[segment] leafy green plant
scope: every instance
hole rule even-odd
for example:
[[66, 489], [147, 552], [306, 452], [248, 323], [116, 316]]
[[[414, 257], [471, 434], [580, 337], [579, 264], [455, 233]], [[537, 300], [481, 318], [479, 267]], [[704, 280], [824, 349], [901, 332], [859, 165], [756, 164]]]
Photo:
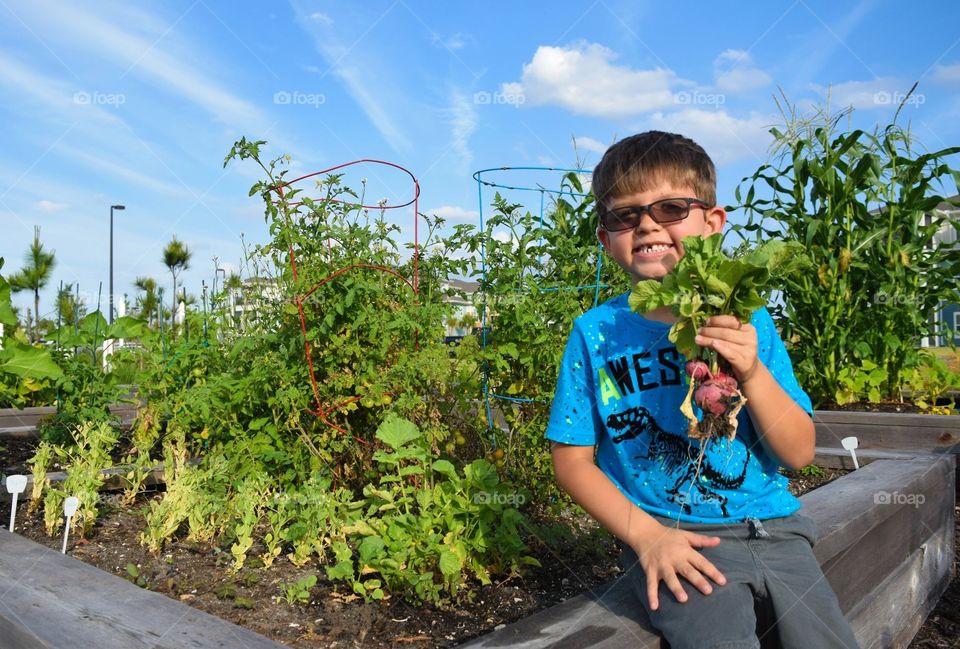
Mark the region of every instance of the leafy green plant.
[[527, 496], [500, 483], [495, 468], [482, 459], [465, 466], [462, 475], [447, 459], [430, 460], [427, 438], [412, 422], [391, 416], [377, 429], [377, 438], [390, 449], [378, 450], [374, 457], [388, 467], [377, 483], [365, 486], [362, 514], [351, 524], [342, 528], [344, 538], [333, 542], [332, 548], [336, 563], [327, 569], [328, 578], [350, 582], [354, 592], [368, 599], [382, 599], [387, 589], [414, 601], [440, 601], [459, 596], [468, 576], [487, 584], [491, 574], [515, 573], [525, 565], [538, 565], [534, 558], [527, 556], [520, 532], [522, 517], [512, 504], [523, 501]]
[[[0, 274], [0, 326], [3, 330], [0, 340], [0, 407], [22, 407], [35, 404], [46, 399], [37, 395], [50, 394], [49, 387], [53, 381], [62, 376], [62, 372], [47, 349], [31, 346], [19, 325], [19, 321], [12, 306], [10, 283]], [[0, 270], [3, 266], [4, 260], [0, 256]]]
[[76, 496], [80, 502], [72, 523], [82, 537], [89, 533], [96, 521], [99, 513], [100, 497], [99, 491], [105, 480], [103, 471], [113, 465], [111, 451], [117, 443], [118, 434], [114, 428], [103, 422], [88, 422], [72, 431], [72, 443], [62, 446], [50, 445], [51, 452], [38, 453], [34, 460], [34, 472], [35, 478], [42, 474], [37, 457], [44, 459], [51, 456], [56, 457], [65, 468], [67, 476], [61, 484], [50, 484], [44, 473], [41, 483], [45, 485], [42, 489], [45, 523], [48, 535], [55, 533], [63, 523], [63, 502], [69, 496]]
[[[774, 240], [767, 241], [753, 249], [741, 249], [738, 257], [730, 258], [722, 250], [722, 236], [718, 233], [708, 237], [692, 236], [683, 239], [685, 253], [671, 272], [661, 280], [648, 280], [637, 283], [629, 299], [630, 308], [641, 313], [669, 305], [677, 319], [667, 335], [688, 361], [689, 391], [680, 409], [689, 421], [688, 435], [699, 439], [721, 434], [732, 438], [736, 431], [736, 415], [746, 402], [729, 367], [721, 357], [695, 344], [696, 331], [711, 317], [717, 315], [732, 315], [742, 322], [748, 322], [753, 312], [767, 304], [767, 296], [781, 281], [809, 265], [801, 245]], [[691, 406], [694, 400], [703, 410], [703, 417], [699, 422]]]
[[317, 583], [317, 575], [308, 575], [299, 579], [295, 582], [287, 584], [281, 586], [281, 591], [285, 600], [288, 604], [307, 604], [310, 600], [310, 591]]
[[872, 390], [882, 399], [898, 399], [907, 375], [919, 362], [917, 348], [922, 337], [934, 334], [928, 316], [942, 302], [960, 302], [960, 257], [936, 235], [944, 226], [960, 227], [960, 219], [938, 209], [945, 201], [942, 186], [958, 177], [947, 161], [960, 151], [959, 146], [926, 153], [920, 152], [911, 133], [894, 122], [869, 133], [861, 130], [843, 131], [838, 126], [847, 113], [831, 115], [822, 110], [804, 117], [786, 102], [783, 126], [770, 130], [775, 139], [776, 158], [742, 181], [735, 196], [748, 215], [747, 224], [736, 229], [746, 238], [776, 237], [802, 244], [818, 272], [791, 277], [783, 286], [784, 305], [775, 314], [790, 348], [798, 378], [817, 406], [849, 391], [852, 371], [868, 360], [885, 371], [881, 385], [862, 384], [865, 392], [851, 396], [860, 400]]
[[887, 379], [887, 370], [868, 359], [862, 359], [859, 366], [849, 365], [841, 369], [837, 376], [838, 389], [833, 397], [837, 404], [844, 405], [855, 401], [864, 396], [871, 402], [877, 402], [881, 400], [881, 387]]

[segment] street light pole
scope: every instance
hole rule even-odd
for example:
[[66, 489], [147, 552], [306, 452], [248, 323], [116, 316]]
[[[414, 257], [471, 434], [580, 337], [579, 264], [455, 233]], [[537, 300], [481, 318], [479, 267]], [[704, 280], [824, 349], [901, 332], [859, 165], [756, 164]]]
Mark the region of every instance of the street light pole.
[[109, 323], [113, 325], [114, 319], [114, 288], [113, 257], [113, 214], [114, 210], [125, 210], [125, 205], [110, 205], [110, 228], [109, 251]]

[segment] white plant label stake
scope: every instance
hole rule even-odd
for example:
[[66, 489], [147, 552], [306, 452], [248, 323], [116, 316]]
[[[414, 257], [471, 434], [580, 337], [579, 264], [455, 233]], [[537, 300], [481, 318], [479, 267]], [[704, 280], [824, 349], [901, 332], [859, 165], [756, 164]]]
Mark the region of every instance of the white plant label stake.
[[65, 554], [67, 546], [70, 526], [73, 517], [79, 505], [78, 497], [72, 496], [65, 499], [64, 504], [64, 514], [66, 518], [66, 523], [62, 549], [62, 553]]
[[858, 438], [854, 436], [850, 436], [842, 439], [841, 441], [842, 447], [850, 452], [854, 465], [855, 469], [860, 469], [856, 453], [856, 449], [858, 448]]
[[12, 495], [11, 510], [10, 514], [9, 531], [13, 534], [15, 523], [15, 518], [18, 498], [19, 494], [25, 490], [28, 478], [24, 475], [9, 475], [6, 480], [6, 490]]

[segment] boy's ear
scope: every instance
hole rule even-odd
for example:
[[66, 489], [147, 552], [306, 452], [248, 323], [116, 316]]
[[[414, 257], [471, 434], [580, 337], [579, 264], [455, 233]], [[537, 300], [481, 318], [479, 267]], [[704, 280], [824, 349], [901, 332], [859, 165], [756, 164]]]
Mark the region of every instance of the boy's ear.
[[598, 226], [596, 230], [596, 235], [605, 250], [609, 251], [609, 233], [601, 227]]
[[727, 219], [726, 211], [718, 205], [705, 210], [705, 234], [709, 235], [722, 232]]

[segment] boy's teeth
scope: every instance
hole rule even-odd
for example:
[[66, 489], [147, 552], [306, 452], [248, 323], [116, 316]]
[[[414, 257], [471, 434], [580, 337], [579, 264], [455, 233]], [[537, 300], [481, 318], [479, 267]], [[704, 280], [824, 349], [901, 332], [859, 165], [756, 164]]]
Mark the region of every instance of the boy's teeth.
[[670, 246], [665, 244], [657, 244], [659, 245], [647, 246], [640, 246], [639, 251], [644, 253], [655, 252], [659, 252], [664, 251], [670, 248]]

